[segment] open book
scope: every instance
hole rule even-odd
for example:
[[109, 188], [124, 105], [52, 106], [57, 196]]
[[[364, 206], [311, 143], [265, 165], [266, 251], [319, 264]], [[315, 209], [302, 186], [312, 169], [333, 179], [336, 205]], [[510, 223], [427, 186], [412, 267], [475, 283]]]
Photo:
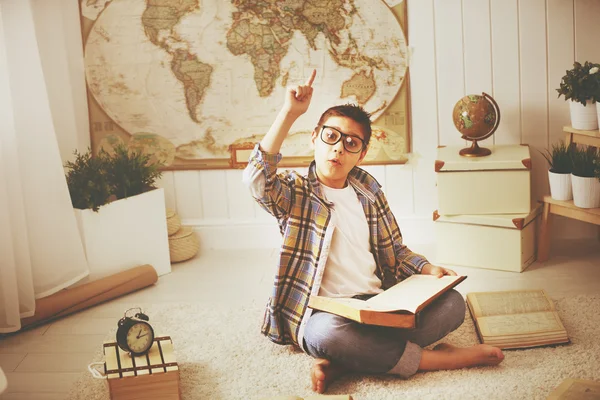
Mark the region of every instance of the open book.
[[544, 290], [526, 290], [467, 293], [467, 304], [475, 323], [478, 335], [482, 343], [489, 344], [504, 349], [531, 347], [570, 342], [568, 336], [551, 299], [547, 295]]
[[566, 378], [547, 398], [547, 400], [589, 400], [600, 399], [600, 381]]
[[467, 276], [445, 276], [441, 278], [430, 275], [412, 275], [389, 289], [367, 300], [363, 300], [352, 298], [334, 298], [311, 295], [308, 303], [309, 307], [341, 316], [365, 324], [404, 328], [413, 328], [417, 326], [418, 313], [438, 297], [464, 280]]

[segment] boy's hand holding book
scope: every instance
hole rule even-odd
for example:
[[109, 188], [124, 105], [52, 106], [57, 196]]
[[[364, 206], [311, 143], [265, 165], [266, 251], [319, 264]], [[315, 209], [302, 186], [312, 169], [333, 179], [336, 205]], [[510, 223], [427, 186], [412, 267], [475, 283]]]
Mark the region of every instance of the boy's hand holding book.
[[438, 266], [436, 266], [431, 264], [427, 264], [422, 268], [421, 273], [423, 275], [434, 275], [439, 277], [440, 278], [443, 276], [457, 276], [456, 272], [452, 270]]

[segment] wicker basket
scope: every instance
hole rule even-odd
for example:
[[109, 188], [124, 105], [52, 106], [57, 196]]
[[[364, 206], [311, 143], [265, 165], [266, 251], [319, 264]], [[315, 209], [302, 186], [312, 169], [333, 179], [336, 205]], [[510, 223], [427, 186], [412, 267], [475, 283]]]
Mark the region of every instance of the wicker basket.
[[188, 226], [183, 226], [173, 235], [169, 236], [170, 259], [172, 263], [188, 260], [196, 255], [199, 249], [199, 241], [197, 237], [194, 233], [192, 227]]
[[168, 235], [170, 236], [174, 234], [180, 229], [181, 225], [181, 221], [178, 215], [175, 210], [169, 209], [167, 209], [167, 223]]

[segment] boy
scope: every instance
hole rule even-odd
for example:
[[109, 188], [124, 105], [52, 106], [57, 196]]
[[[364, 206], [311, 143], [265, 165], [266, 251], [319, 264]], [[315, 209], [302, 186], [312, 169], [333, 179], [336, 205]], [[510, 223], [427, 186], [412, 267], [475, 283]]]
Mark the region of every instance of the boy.
[[370, 115], [360, 107], [349, 105], [332, 107], [322, 115], [311, 137], [315, 157], [309, 168], [308, 176], [301, 176], [292, 170], [277, 174], [277, 164], [282, 157], [279, 153], [282, 143], [296, 119], [307, 111], [313, 92], [312, 84], [317, 74], [314, 70], [306, 84], [286, 90], [285, 104], [268, 132], [253, 152], [244, 173], [244, 181], [249, 187], [253, 196], [263, 208], [277, 218], [283, 238], [278, 271], [266, 311], [262, 332], [275, 343], [296, 345], [316, 359], [311, 371], [312, 389], [321, 394], [333, 379], [348, 371], [376, 374], [394, 374], [406, 378], [418, 371], [461, 368], [479, 365], [496, 365], [505, 358], [500, 349], [486, 345], [478, 345], [468, 348], [457, 348], [448, 344], [440, 344], [430, 351], [422, 348], [439, 340], [462, 324], [465, 313], [465, 301], [457, 291], [451, 290], [431, 304], [421, 315], [419, 328], [411, 330], [365, 325], [325, 312], [316, 312], [306, 306], [311, 295], [366, 298], [381, 292], [413, 274], [456, 275], [452, 270], [432, 265], [424, 257], [412, 252], [404, 245], [395, 219], [377, 181], [357, 166], [365, 157], [371, 134]]

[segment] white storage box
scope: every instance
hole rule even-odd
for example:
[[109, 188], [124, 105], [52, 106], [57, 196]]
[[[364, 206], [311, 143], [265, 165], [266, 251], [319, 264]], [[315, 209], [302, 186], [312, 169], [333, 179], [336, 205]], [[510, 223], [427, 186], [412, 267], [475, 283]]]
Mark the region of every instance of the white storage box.
[[466, 215], [442, 216], [436, 211], [433, 216], [436, 236], [436, 263], [518, 272], [522, 271], [536, 260], [536, 227], [542, 208], [541, 204], [527, 214], [481, 215]]
[[458, 155], [461, 147], [452, 146], [439, 148], [435, 165], [439, 202], [438, 211], [440, 215], [475, 214], [490, 214], [527, 213], [531, 212], [530, 187], [530, 181], [531, 159], [528, 145], [500, 145], [496, 146], [486, 146], [492, 151], [491, 155], [483, 157], [466, 157]]

